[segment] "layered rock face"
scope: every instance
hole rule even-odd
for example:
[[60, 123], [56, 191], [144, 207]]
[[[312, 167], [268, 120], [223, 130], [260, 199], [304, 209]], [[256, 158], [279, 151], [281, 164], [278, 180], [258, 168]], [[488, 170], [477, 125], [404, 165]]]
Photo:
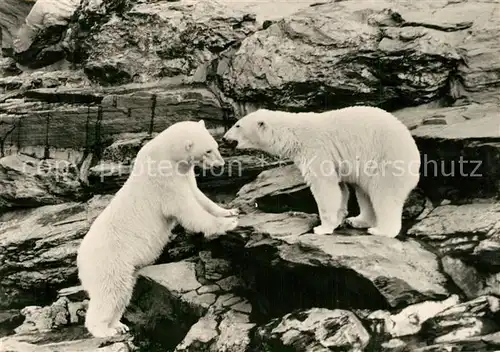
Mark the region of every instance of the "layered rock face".
[[[214, 351], [237, 352], [278, 351], [494, 351], [500, 349], [499, 280], [500, 182], [500, 88], [500, 4], [489, 1], [338, 1], [292, 4], [276, 2], [88, 0], [76, 1], [38, 0], [34, 6], [6, 0], [0, 7], [0, 25], [14, 52], [0, 61], [0, 351]], [[90, 338], [83, 325], [88, 297], [79, 285], [75, 260], [77, 248], [86, 231], [130, 174], [135, 156], [143, 144], [174, 122], [203, 119], [217, 140], [236, 119], [260, 107], [293, 111], [322, 111], [352, 105], [378, 105], [392, 112], [411, 129], [422, 155], [421, 182], [406, 201], [403, 215], [404, 229], [398, 238], [382, 238], [343, 226], [328, 237], [310, 233], [319, 220], [315, 200], [294, 164], [263, 153], [235, 151], [220, 143], [226, 166], [197, 175], [198, 184], [210, 197], [223, 205], [241, 208], [238, 229], [210, 240], [177, 228], [159, 261], [142, 269], [124, 321], [132, 327], [132, 334], [104, 340]], [[348, 207], [353, 216], [358, 210], [353, 196]]]

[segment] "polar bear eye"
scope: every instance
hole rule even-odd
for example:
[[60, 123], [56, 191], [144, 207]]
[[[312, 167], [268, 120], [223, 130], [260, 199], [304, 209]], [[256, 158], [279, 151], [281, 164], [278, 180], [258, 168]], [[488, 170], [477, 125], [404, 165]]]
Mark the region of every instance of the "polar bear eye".
[[235, 128], [239, 128], [240, 126], [238, 123], [236, 126], [235, 124]]
[[213, 150], [210, 150], [206, 151], [206, 154], [210, 154], [214, 151]]

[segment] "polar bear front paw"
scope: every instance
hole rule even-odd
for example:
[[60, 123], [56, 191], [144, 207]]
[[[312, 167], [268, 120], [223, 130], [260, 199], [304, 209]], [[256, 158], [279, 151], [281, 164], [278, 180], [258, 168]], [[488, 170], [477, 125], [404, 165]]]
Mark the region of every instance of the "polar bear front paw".
[[334, 229], [335, 228], [324, 226], [325, 225], [321, 225], [314, 227], [313, 232], [314, 230], [314, 234], [319, 235], [329, 235], [333, 233]]
[[119, 322], [112, 326], [112, 327], [117, 333], [118, 334], [125, 334], [129, 332], [130, 330], [128, 326], [120, 322]]
[[345, 222], [352, 227], [355, 228], [359, 229], [364, 228], [369, 228], [371, 225], [368, 221], [363, 218], [359, 216], [355, 216], [357, 217], [349, 217], [345, 219]]
[[230, 217], [225, 217], [220, 219], [220, 227], [219, 227], [222, 232], [225, 232], [233, 230], [238, 226], [238, 218], [234, 217], [228, 218]]
[[240, 210], [237, 208], [234, 208], [230, 209], [225, 209], [225, 211], [223, 215], [225, 217], [231, 217], [238, 216], [240, 214]]
[[379, 236], [381, 236], [393, 238], [397, 237], [399, 233], [400, 232], [396, 233], [393, 232], [380, 230], [380, 229], [376, 227], [372, 227], [367, 230], [367, 231], [370, 235]]
[[113, 327], [104, 326], [98, 326], [100, 327], [95, 326], [90, 329], [89, 330], [94, 337], [99, 338], [105, 338], [114, 337], [120, 335], [125, 334], [129, 331], [127, 326], [121, 323], [119, 323]]

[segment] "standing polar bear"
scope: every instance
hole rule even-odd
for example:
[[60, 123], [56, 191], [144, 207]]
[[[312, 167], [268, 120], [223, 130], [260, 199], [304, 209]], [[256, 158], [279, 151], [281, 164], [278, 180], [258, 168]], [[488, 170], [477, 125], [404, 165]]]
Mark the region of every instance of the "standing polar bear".
[[318, 206], [321, 224], [313, 229], [315, 234], [331, 234], [341, 223], [347, 212], [348, 189], [344, 183], [353, 185], [360, 210], [360, 215], [346, 219], [347, 223], [356, 228], [368, 228], [368, 234], [396, 237], [401, 229], [403, 205], [410, 192], [419, 183], [420, 154], [415, 142], [406, 126], [391, 114], [379, 108], [363, 106], [356, 106], [320, 113], [293, 113], [260, 109], [243, 117], [225, 133], [224, 140], [236, 144], [237, 149], [257, 149], [285, 158], [291, 159], [300, 170], [313, 195]]
[[95, 220], [80, 245], [77, 256], [77, 263], [80, 281], [90, 297], [85, 323], [86, 327], [94, 337], [106, 337], [126, 333], [129, 329], [120, 320], [132, 296], [138, 269], [150, 264], [158, 258], [164, 247], [170, 240], [171, 230], [178, 224], [193, 232], [203, 232], [207, 235], [220, 234], [233, 229], [237, 226], [237, 209], [224, 209], [215, 204], [198, 189], [193, 168], [196, 165], [206, 168], [224, 165], [217, 143], [205, 127], [203, 120], [196, 122], [186, 121], [173, 124], [142, 147], [137, 155], [131, 175], [109, 204]]

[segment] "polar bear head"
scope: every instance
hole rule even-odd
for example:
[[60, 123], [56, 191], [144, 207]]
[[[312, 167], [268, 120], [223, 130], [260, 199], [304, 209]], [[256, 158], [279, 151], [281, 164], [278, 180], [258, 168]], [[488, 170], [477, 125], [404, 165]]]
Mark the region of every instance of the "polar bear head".
[[237, 149], [252, 149], [264, 151], [273, 154], [285, 154], [293, 141], [293, 135], [289, 127], [290, 118], [281, 112], [264, 109], [259, 109], [239, 119], [225, 134], [223, 138], [224, 142], [230, 144]]
[[225, 163], [218, 149], [218, 144], [206, 128], [203, 119], [197, 122], [191, 121], [184, 121], [176, 123], [170, 126], [151, 141], [149, 146], [145, 152], [148, 158], [154, 159], [156, 161], [171, 161], [177, 163], [183, 163], [204, 168], [219, 167], [223, 166]]
[[230, 128], [225, 134], [222, 140], [232, 145], [237, 149], [253, 149], [264, 150], [268, 148], [269, 144], [273, 139], [273, 133], [268, 123], [271, 111], [264, 109], [260, 109], [243, 117]]

